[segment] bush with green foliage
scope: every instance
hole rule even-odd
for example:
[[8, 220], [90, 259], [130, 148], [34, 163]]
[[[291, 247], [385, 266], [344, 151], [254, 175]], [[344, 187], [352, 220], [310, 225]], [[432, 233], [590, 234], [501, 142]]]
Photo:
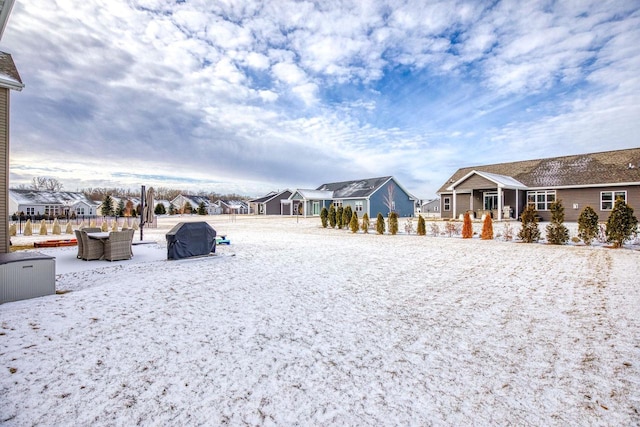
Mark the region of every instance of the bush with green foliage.
[[338, 229], [342, 229], [344, 225], [343, 219], [344, 219], [343, 213], [344, 215], [344, 209], [342, 206], [338, 206], [336, 213], [336, 225]]
[[101, 209], [101, 214], [104, 216], [112, 216], [114, 212], [113, 201], [112, 197], [110, 195], [106, 195], [103, 201]]
[[120, 199], [118, 203], [117, 207], [115, 210], [115, 216], [120, 217], [124, 216], [125, 210], [125, 203], [124, 199]]
[[418, 221], [417, 230], [417, 234], [422, 236], [426, 235], [426, 222], [424, 218], [420, 215], [419, 214]]
[[359, 227], [359, 221], [358, 217], [357, 212], [353, 212], [349, 224], [350, 230], [351, 228], [352, 233], [356, 233], [358, 231]]
[[321, 222], [323, 228], [327, 228], [328, 226], [328, 221], [329, 213], [326, 207], [323, 207], [320, 214]]
[[157, 203], [154, 209], [154, 213], [157, 215], [165, 215], [166, 213], [166, 209], [163, 203]]
[[463, 219], [462, 233], [462, 238], [464, 239], [468, 238], [472, 238], [473, 234], [473, 228], [470, 214], [469, 212], [465, 212]]
[[565, 244], [569, 239], [569, 231], [565, 225], [564, 227], [564, 208], [561, 200], [556, 200], [550, 205], [551, 217], [551, 221], [546, 228], [546, 238], [549, 243], [554, 244]]
[[[174, 204], [172, 203], [170, 203], [169, 206], [169, 215], [175, 215], [176, 213], [176, 209]], [[134, 214], [133, 216], [135, 216]]]
[[624, 242], [637, 233], [638, 220], [633, 214], [634, 210], [620, 198], [618, 198], [615, 203], [614, 207], [606, 223], [606, 234], [607, 242], [613, 243], [613, 248], [621, 248]]
[[522, 241], [526, 243], [530, 243], [539, 241], [540, 237], [540, 231], [538, 226], [537, 215], [537, 211], [533, 205], [528, 205], [526, 209], [522, 212], [521, 219], [522, 225], [520, 231], [518, 232], [518, 236]]
[[197, 214], [200, 215], [206, 215], [206, 208], [204, 202], [205, 201], [201, 201], [197, 209]]
[[385, 232], [385, 221], [383, 216], [380, 212], [377, 214], [376, 223], [376, 230], [377, 234], [384, 234]]
[[332, 227], [330, 228], [335, 228], [337, 224], [336, 216], [337, 214], [336, 210], [334, 205], [332, 204], [329, 209], [329, 215], [328, 220], [329, 218], [329, 225]]
[[362, 218], [361, 231], [362, 229], [363, 233], [368, 234], [370, 223], [369, 217], [367, 213], [364, 213], [363, 217]]
[[587, 245], [591, 245], [592, 241], [598, 236], [599, 232], [598, 219], [599, 219], [597, 214], [593, 208], [587, 205], [582, 211], [578, 219], [578, 237]]
[[389, 230], [390, 234], [395, 235], [397, 234], [398, 230], [398, 214], [395, 212], [391, 212], [388, 217], [389, 223]]
[[344, 227], [346, 228], [350, 226], [350, 223], [353, 213], [351, 206], [347, 205], [344, 209], [343, 214], [343, 218], [342, 222]]
[[193, 210], [193, 208], [190, 202], [188, 201], [186, 201], [183, 206], [182, 213], [185, 214], [191, 214]]

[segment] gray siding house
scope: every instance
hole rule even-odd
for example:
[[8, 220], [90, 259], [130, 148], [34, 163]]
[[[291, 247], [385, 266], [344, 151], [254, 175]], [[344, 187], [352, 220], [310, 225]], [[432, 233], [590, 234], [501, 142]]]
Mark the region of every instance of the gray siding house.
[[53, 191], [40, 191], [24, 189], [9, 189], [9, 212], [12, 214], [23, 214], [29, 216], [37, 216], [41, 215], [60, 216], [74, 215], [81, 216], [85, 216], [100, 215], [99, 207], [101, 202], [95, 202], [87, 198], [83, 193], [75, 192]]
[[[10, 90], [14, 90], [21, 91], [24, 86], [10, 53], [0, 52], [0, 253], [5, 253], [9, 252], [8, 214], [9, 210], [8, 202], [9, 198], [8, 194], [9, 176], [9, 142]], [[0, 0], [0, 39], [1, 39], [8, 20], [9, 15], [13, 6], [14, 0]]]
[[386, 216], [391, 211], [395, 211], [400, 217], [410, 217], [414, 215], [416, 197], [412, 195], [392, 176], [381, 177], [323, 184], [314, 190], [297, 189], [290, 198], [292, 213], [307, 216], [318, 216], [323, 208], [331, 205], [344, 207], [348, 206], [361, 217], [366, 213], [371, 218], [380, 213]]
[[266, 195], [259, 198], [253, 199], [248, 202], [251, 212], [260, 215], [280, 215], [289, 214], [289, 210], [284, 211], [282, 201], [283, 199], [287, 199], [292, 195], [292, 191], [288, 190], [270, 192]]
[[497, 164], [459, 168], [438, 191], [441, 201], [441, 217], [453, 219], [470, 210], [477, 219], [486, 213], [497, 220], [518, 218], [527, 205], [534, 205], [542, 221], [550, 220], [550, 205], [556, 200], [561, 200], [565, 209], [565, 221], [576, 222], [583, 208], [590, 205], [602, 221], [607, 219], [617, 198], [621, 198], [634, 209], [640, 208], [640, 148], [629, 149]]

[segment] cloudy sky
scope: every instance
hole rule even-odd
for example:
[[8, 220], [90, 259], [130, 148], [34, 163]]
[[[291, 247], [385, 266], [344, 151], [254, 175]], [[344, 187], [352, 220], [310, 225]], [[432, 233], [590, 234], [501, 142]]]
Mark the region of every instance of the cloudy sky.
[[67, 190], [92, 187], [138, 188], [141, 184], [259, 196], [273, 189], [314, 188], [326, 182], [392, 175], [419, 198], [430, 198], [458, 167], [636, 147], [640, 145], [640, 2], [632, 0], [502, 1], [355, 0], [351, 1], [153, 0], [16, 0], [0, 49], [12, 54], [26, 86], [22, 92], [12, 92], [11, 153], [11, 184], [29, 183], [34, 176], [57, 177]]

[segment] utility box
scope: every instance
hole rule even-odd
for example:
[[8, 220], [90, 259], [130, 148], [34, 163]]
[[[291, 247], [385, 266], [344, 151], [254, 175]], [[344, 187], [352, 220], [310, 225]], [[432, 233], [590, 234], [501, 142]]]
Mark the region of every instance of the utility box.
[[167, 259], [174, 260], [198, 256], [204, 256], [214, 252], [216, 247], [216, 232], [207, 222], [184, 222], [176, 224], [166, 235], [167, 243]]
[[15, 301], [55, 294], [55, 258], [38, 252], [19, 252], [0, 254], [0, 304]]

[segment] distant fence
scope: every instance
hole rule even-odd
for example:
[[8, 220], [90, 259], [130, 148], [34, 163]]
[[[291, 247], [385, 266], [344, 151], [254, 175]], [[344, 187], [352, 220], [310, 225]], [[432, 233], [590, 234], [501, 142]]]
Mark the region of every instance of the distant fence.
[[[109, 226], [113, 226], [113, 222], [117, 220], [118, 227], [122, 227], [126, 221], [128, 228], [132, 228], [134, 223], [140, 225], [140, 217], [122, 217], [108, 216], [86, 215], [78, 215], [72, 218], [48, 216], [46, 215], [11, 215], [9, 224], [16, 224], [17, 233], [21, 234], [27, 220], [31, 220], [32, 226], [38, 226], [44, 218], [46, 224], [51, 228], [56, 218], [62, 229], [64, 230], [68, 223], [77, 228], [83, 223], [88, 226], [93, 222], [100, 228], [105, 221]], [[157, 228], [157, 216], [154, 216], [154, 223], [145, 223], [146, 228]]]

